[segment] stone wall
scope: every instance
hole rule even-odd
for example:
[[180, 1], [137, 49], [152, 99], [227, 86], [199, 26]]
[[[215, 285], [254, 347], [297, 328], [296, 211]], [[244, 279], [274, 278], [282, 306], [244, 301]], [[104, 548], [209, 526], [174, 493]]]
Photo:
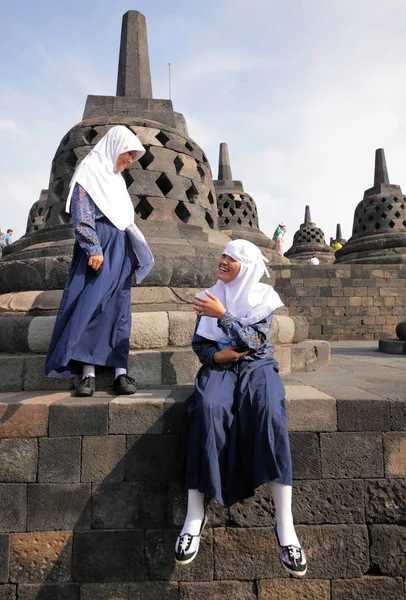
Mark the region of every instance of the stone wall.
[[102, 393], [89, 400], [72, 398], [65, 392], [46, 394], [2, 394], [0, 401], [0, 600], [182, 600], [217, 600], [221, 598], [248, 600], [405, 600], [406, 411], [404, 401], [373, 400], [337, 400], [309, 386], [286, 386], [294, 469], [294, 516], [309, 559], [309, 574], [303, 582], [288, 578], [280, 565], [273, 530], [274, 517], [269, 486], [262, 486], [255, 497], [226, 511], [214, 503], [209, 506], [209, 525], [203, 535], [199, 556], [188, 568], [174, 566], [173, 547], [184, 516], [186, 498], [177, 472], [177, 455], [183, 403], [190, 389], [150, 390], [129, 398], [114, 398]]
[[309, 324], [309, 337], [313, 339], [340, 340], [370, 340], [395, 337], [395, 328], [398, 322], [406, 319], [406, 271], [403, 265], [384, 266], [372, 265], [322, 265], [314, 266], [306, 265], [274, 266], [273, 270], [276, 277], [275, 287], [287, 307], [291, 316], [305, 316]]

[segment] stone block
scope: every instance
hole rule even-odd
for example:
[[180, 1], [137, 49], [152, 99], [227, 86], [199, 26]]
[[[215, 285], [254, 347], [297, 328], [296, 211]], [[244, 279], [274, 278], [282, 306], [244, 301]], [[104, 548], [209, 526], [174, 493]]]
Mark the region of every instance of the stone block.
[[336, 432], [338, 433], [324, 433], [320, 434], [323, 478], [379, 478], [384, 476], [382, 442], [382, 435], [371, 432], [349, 433]]
[[56, 585], [52, 585], [45, 584], [41, 585], [31, 584], [20, 584], [18, 587], [18, 600], [80, 600], [80, 586], [76, 583], [66, 583], [68, 584]]
[[280, 579], [260, 580], [258, 583], [258, 597], [262, 600], [296, 600], [330, 600], [330, 581], [322, 580], [297, 580], [293, 579]]
[[289, 431], [337, 431], [337, 422], [336, 403], [335, 399], [310, 386], [305, 386], [297, 385], [295, 386], [286, 386], [286, 404], [288, 412], [289, 426]]
[[154, 435], [128, 436], [127, 441], [126, 470], [126, 481], [149, 481], [162, 482], [179, 479], [178, 460], [178, 456], [179, 440], [177, 435], [168, 435], [164, 434], [158, 436]]
[[71, 580], [72, 532], [35, 532], [37, 533], [14, 534], [10, 535], [10, 580], [14, 583], [38, 583], [45, 582], [49, 584], [69, 582]]
[[80, 435], [87, 436], [107, 435], [108, 431], [109, 415], [109, 410], [108, 399], [104, 400], [100, 398], [89, 399], [72, 397], [53, 403], [49, 408], [49, 437], [56, 437], [76, 436]]
[[0, 532], [20, 532], [26, 530], [27, 502], [27, 487], [23, 484], [16, 484], [0, 483]]
[[16, 589], [17, 589], [15, 585], [7, 585], [9, 584], [1, 585], [0, 583], [0, 600], [16, 600]]
[[406, 552], [406, 527], [397, 525], [372, 525], [370, 528], [371, 546], [370, 550], [371, 558], [371, 565], [374, 571], [384, 575], [405, 577], [406, 573], [406, 563], [404, 559]]
[[[326, 341], [315, 340], [311, 346], [308, 342], [302, 342], [307, 345], [306, 368], [306, 372], [309, 372], [330, 364], [331, 360], [331, 353], [330, 344]], [[323, 332], [326, 328], [324, 326]]]
[[274, 358], [278, 361], [280, 375], [290, 375], [292, 368], [292, 354], [290, 345], [283, 346], [278, 344], [275, 348]]
[[129, 584], [85, 584], [81, 586], [81, 600], [158, 600], [178, 600], [178, 582], [157, 582], [144, 582]]
[[0, 583], [8, 582], [9, 578], [9, 535], [0, 534]]
[[163, 432], [164, 422], [164, 402], [166, 397], [166, 393], [144, 391], [130, 397], [120, 397], [116, 398], [110, 402], [109, 411], [110, 416], [109, 429], [111, 434], [159, 434]]
[[293, 475], [293, 479], [317, 479], [321, 478], [321, 457], [319, 437], [317, 433], [296, 432], [289, 434], [290, 444], [292, 457]]
[[142, 482], [132, 483], [122, 482], [120, 483], [103, 483], [94, 487], [92, 501], [92, 529], [129, 529], [162, 528], [166, 525], [167, 491], [166, 484], [162, 483]]
[[140, 313], [132, 313], [132, 322], [130, 340], [130, 347], [133, 349], [139, 349], [162, 348], [168, 346], [169, 340], [169, 324], [167, 312], [144, 312]]
[[236, 579], [243, 580], [284, 577], [286, 573], [281, 565], [275, 536], [271, 527], [257, 527], [244, 529], [218, 528], [214, 530], [214, 563], [215, 567], [214, 580], [232, 580]]
[[212, 530], [208, 529], [203, 532], [199, 549], [199, 559], [192, 562], [187, 568], [177, 565], [174, 558], [174, 549], [176, 540], [179, 530], [174, 531], [166, 530], [147, 530], [145, 533], [145, 550], [147, 574], [147, 579], [155, 581], [163, 580], [186, 581], [196, 582], [199, 581], [209, 581], [213, 580], [213, 539]]
[[145, 351], [138, 351], [136, 352], [130, 351], [128, 366], [128, 374], [135, 379], [138, 386], [145, 386], [162, 385], [162, 363], [161, 352], [157, 351], [153, 352]]
[[31, 482], [36, 480], [37, 473], [38, 451], [38, 447], [37, 440], [31, 439], [20, 438], [16, 439], [0, 439], [0, 454], [1, 458], [0, 465], [0, 481], [7, 483]]
[[5, 398], [5, 402], [0, 402], [0, 438], [6, 438], [23, 437], [25, 438], [46, 436], [48, 433], [48, 409], [49, 401], [41, 402], [41, 398], [24, 399], [24, 394], [20, 394], [11, 398]]
[[145, 578], [143, 531], [91, 531], [89, 532], [79, 532], [75, 534], [73, 558], [73, 580], [83, 583], [124, 582], [141, 581]]
[[[167, 514], [167, 522], [169, 527], [182, 528], [186, 516], [187, 508], [187, 491], [183, 482], [168, 482]], [[206, 511], [209, 523], [211, 527], [225, 526], [229, 525], [229, 511], [214, 500], [209, 500], [206, 504]]]
[[406, 522], [406, 480], [402, 479], [382, 479], [378, 480], [370, 480], [365, 482], [365, 500], [366, 522], [373, 523], [401, 524]]
[[83, 438], [82, 445], [82, 463], [81, 482], [102, 482], [106, 483], [123, 481], [125, 473], [125, 464], [126, 440], [124, 435], [110, 435], [106, 436], [87, 436]]
[[172, 385], [176, 384], [181, 385], [189, 385], [193, 384], [197, 372], [200, 367], [199, 360], [190, 347], [186, 349], [166, 350], [162, 352], [162, 383], [165, 385]]
[[278, 343], [283, 344], [288, 344], [292, 343], [295, 333], [295, 323], [291, 317], [281, 315], [277, 315], [273, 318], [278, 321]]
[[306, 368], [306, 361], [307, 351], [305, 347], [294, 344], [291, 347], [291, 373], [300, 372], [304, 372]]
[[186, 411], [185, 402], [188, 397], [193, 393], [193, 386], [183, 386], [170, 392], [165, 401], [164, 408], [164, 433], [177, 433], [182, 432], [186, 422]]
[[196, 324], [196, 317], [194, 313], [190, 312], [180, 312], [172, 311], [168, 313], [169, 315], [169, 345], [177, 347], [190, 347], [192, 340]]
[[295, 523], [306, 524], [327, 524], [364, 523], [365, 519], [364, 496], [364, 486], [362, 480], [324, 480], [300, 481], [294, 482], [293, 509]]
[[29, 324], [28, 333], [28, 348], [30, 352], [39, 353], [47, 353], [55, 323], [56, 317], [54, 316], [39, 316], [33, 318]]
[[28, 330], [32, 317], [25, 317], [19, 316], [14, 318], [9, 315], [4, 318], [0, 318], [0, 352], [9, 353], [24, 353], [28, 351]]
[[27, 354], [24, 361], [25, 365], [24, 377], [23, 380], [24, 390], [28, 391], [45, 390], [70, 390], [73, 382], [69, 379], [63, 379], [49, 378], [46, 376], [44, 371], [45, 355], [28, 356]]
[[406, 431], [406, 401], [402, 401], [391, 401], [390, 404], [391, 428], [391, 430], [398, 431]]
[[301, 316], [293, 316], [292, 319], [294, 323], [295, 330], [293, 338], [292, 343], [296, 344], [304, 341], [308, 338], [309, 334], [309, 324], [306, 318]]
[[38, 479], [38, 483], [80, 483], [81, 437], [59, 437], [57, 438], [41, 438], [39, 441], [39, 456]]
[[179, 600], [220, 600], [225, 598], [229, 598], [233, 600], [256, 600], [257, 597], [252, 582], [230, 581], [213, 582], [180, 583], [179, 590]]
[[16, 355], [14, 356], [0, 356], [0, 392], [19, 391], [23, 389], [24, 359], [22, 355]]
[[240, 527], [272, 527], [275, 520], [275, 515], [270, 484], [267, 483], [257, 488], [254, 497], [247, 499], [242, 502], [232, 505], [229, 510], [231, 524]]
[[331, 586], [331, 600], [347, 600], [351, 597], [351, 600], [399, 600], [404, 598], [403, 582], [401, 578], [378, 577], [370, 576], [365, 576], [358, 579], [340, 579], [332, 581]]
[[29, 484], [28, 489], [28, 508], [27, 531], [46, 531], [90, 529], [91, 515], [91, 488], [90, 484]]
[[338, 427], [340, 431], [388, 431], [390, 428], [390, 418], [389, 401], [385, 400], [357, 400], [337, 400]]
[[400, 477], [406, 478], [406, 431], [404, 432], [394, 432], [384, 433], [383, 438], [384, 442], [385, 464], [385, 472], [387, 477]]

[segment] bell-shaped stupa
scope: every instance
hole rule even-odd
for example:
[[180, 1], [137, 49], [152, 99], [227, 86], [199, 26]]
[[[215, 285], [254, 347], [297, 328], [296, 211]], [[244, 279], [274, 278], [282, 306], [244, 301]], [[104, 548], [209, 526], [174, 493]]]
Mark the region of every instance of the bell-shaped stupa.
[[313, 254], [316, 253], [317, 257], [321, 263], [330, 263], [334, 262], [334, 252], [332, 248], [326, 244], [323, 231], [311, 220], [310, 207], [306, 205], [305, 212], [304, 223], [301, 224], [299, 230], [295, 233], [292, 246], [285, 254], [291, 260], [307, 261], [312, 258]]

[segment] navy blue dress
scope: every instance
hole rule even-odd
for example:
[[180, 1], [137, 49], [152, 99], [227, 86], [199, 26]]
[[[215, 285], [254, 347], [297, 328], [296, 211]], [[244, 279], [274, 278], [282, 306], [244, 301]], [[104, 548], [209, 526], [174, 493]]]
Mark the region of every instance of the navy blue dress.
[[195, 334], [191, 345], [203, 364], [196, 378], [194, 391], [187, 401], [187, 429], [183, 451], [186, 488], [196, 489], [227, 507], [254, 495], [255, 489], [265, 482], [276, 480], [287, 485], [292, 485], [292, 467], [285, 400], [285, 390], [279, 374], [278, 364], [273, 358], [273, 348], [270, 341], [270, 329], [272, 315], [255, 325], [244, 326], [233, 316], [228, 313], [217, 322], [233, 344], [250, 350], [249, 354], [236, 363], [219, 364], [214, 362], [213, 355], [219, 348], [217, 343]]
[[[51, 377], [67, 378], [82, 372], [82, 363], [96, 365], [127, 368], [131, 327], [131, 285], [132, 277], [138, 262], [125, 232], [118, 229], [101, 213], [85, 190], [76, 183], [72, 198], [71, 207], [76, 239], [70, 274], [62, 297], [45, 365], [45, 373]], [[87, 264], [90, 255], [103, 254], [104, 261], [99, 275]]]

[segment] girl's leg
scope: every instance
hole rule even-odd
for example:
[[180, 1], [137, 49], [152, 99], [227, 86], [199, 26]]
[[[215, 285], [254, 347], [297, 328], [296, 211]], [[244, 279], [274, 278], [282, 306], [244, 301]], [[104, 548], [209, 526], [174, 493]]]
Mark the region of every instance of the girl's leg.
[[188, 499], [187, 512], [184, 524], [180, 534], [181, 536], [188, 532], [191, 535], [199, 535], [205, 512], [204, 505], [204, 494], [195, 489], [188, 489]]
[[270, 483], [276, 514], [276, 524], [279, 541], [281, 546], [287, 546], [292, 545], [300, 548], [301, 546], [296, 534], [293, 521], [292, 508], [292, 486], [291, 486], [274, 481]]
[[83, 364], [83, 372], [82, 379], [79, 386], [76, 390], [76, 396], [83, 397], [88, 397], [93, 395], [95, 391], [95, 366], [88, 364]]
[[121, 375], [126, 375], [127, 373], [127, 369], [123, 368], [115, 368], [115, 379]]
[[86, 378], [87, 377], [95, 377], [95, 365], [83, 364], [83, 372], [82, 379]]

